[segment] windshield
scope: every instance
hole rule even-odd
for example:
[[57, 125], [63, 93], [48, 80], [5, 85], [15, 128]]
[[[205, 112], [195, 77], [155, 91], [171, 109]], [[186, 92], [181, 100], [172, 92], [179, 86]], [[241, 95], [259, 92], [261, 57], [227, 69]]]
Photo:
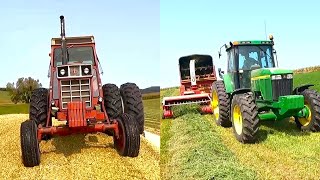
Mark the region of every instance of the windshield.
[[259, 46], [238, 46], [239, 50], [239, 69], [245, 70], [249, 70], [253, 67], [266, 68], [270, 68], [275, 67], [272, 51], [272, 46], [268, 45], [261, 45]]
[[[67, 53], [69, 58], [68, 63], [69, 64], [76, 63], [93, 64], [94, 60], [94, 57], [93, 48], [88, 46], [89, 47], [72, 47], [68, 48]], [[55, 66], [63, 65], [62, 64], [62, 52], [61, 48], [56, 48], [54, 51], [54, 62]]]

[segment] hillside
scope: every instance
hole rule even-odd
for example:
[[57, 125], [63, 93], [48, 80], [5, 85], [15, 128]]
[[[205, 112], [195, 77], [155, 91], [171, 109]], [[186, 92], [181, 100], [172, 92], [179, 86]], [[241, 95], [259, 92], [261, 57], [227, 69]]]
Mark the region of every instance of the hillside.
[[143, 94], [154, 93], [160, 93], [160, 86], [153, 86], [143, 89], [141, 89], [141, 93]]

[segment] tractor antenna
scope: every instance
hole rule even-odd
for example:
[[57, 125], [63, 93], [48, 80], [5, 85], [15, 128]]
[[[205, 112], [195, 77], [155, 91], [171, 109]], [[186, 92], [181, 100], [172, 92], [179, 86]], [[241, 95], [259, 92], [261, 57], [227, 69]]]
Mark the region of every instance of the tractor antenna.
[[60, 36], [61, 34], [61, 41], [62, 57], [62, 63], [63, 65], [67, 64], [67, 51], [66, 44], [65, 29], [65, 24], [64, 17], [62, 14], [60, 17], [61, 32]]

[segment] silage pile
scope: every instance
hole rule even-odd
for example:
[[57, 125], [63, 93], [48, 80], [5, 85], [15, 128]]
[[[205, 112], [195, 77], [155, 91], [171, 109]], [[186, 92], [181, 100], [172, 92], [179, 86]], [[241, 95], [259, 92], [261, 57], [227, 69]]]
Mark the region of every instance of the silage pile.
[[48, 141], [41, 141], [40, 147], [41, 149], [41, 162], [40, 166], [29, 168], [25, 168], [21, 161], [20, 138], [20, 124], [29, 117], [20, 113], [19, 115], [0, 115], [0, 150], [1, 164], [0, 179], [160, 179], [159, 154], [143, 137], [141, 140], [141, 147], [139, 156], [135, 158], [122, 157], [118, 155], [116, 151], [113, 147], [113, 139], [101, 133], [84, 135], [75, 135], [63, 137], [56, 137]]

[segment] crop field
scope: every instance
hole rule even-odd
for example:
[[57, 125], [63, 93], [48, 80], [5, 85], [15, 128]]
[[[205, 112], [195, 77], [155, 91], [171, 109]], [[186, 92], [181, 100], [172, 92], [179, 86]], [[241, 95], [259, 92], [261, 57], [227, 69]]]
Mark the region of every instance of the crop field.
[[[161, 120], [161, 144], [160, 159], [161, 179], [209, 179], [213, 177], [217, 179], [319, 179], [320, 171], [320, 133], [316, 133], [300, 132], [293, 121], [287, 120], [272, 122], [262, 122], [260, 126], [259, 136], [257, 144], [244, 145], [238, 142], [235, 138], [231, 128], [226, 128], [220, 127], [215, 124], [213, 115], [201, 115], [196, 111], [196, 107], [189, 106], [185, 106], [174, 109], [175, 114], [177, 112], [178, 117], [174, 119]], [[319, 79], [320, 75], [320, 71], [294, 75], [294, 86], [308, 83], [316, 85], [312, 88], [320, 91]], [[165, 90], [161, 90], [161, 98], [165, 96], [178, 95], [180, 89], [176, 88], [170, 88]]]
[[143, 100], [145, 111], [145, 130], [152, 132], [156, 134], [160, 135], [160, 114], [159, 110], [160, 102], [160, 98], [158, 97], [159, 98], [147, 99]]
[[[143, 101], [145, 113], [145, 129], [156, 134], [160, 134], [160, 125], [159, 106], [160, 104], [159, 93], [151, 93], [143, 95]], [[5, 114], [28, 114], [29, 112], [29, 104], [13, 104], [10, 99], [8, 92], [4, 91], [0, 91], [0, 115]]]
[[[160, 179], [160, 169], [159, 165], [160, 157], [159, 150], [148, 142], [146, 139], [141, 136], [141, 147], [139, 156], [137, 158], [121, 157], [113, 147], [113, 142], [112, 138], [102, 133], [83, 135], [74, 135], [63, 137], [56, 137], [48, 141], [41, 141], [40, 145], [41, 153], [41, 165], [33, 168], [25, 168], [21, 162], [20, 141], [20, 124], [28, 118], [28, 104], [13, 104], [10, 99], [6, 91], [0, 91], [0, 137], [2, 140], [0, 144], [0, 160], [3, 162], [1, 166], [0, 179]], [[159, 99], [159, 93], [157, 98], [148, 98], [143, 101], [145, 109], [145, 129], [151, 132], [160, 134]], [[154, 93], [151, 97], [157, 97]]]
[[27, 104], [13, 104], [10, 99], [8, 92], [4, 91], [0, 91], [0, 115], [3, 114], [17, 114], [21, 113], [23, 114], [28, 113], [28, 108], [29, 108]]
[[29, 168], [24, 167], [21, 161], [20, 142], [20, 123], [27, 119], [29, 115], [23, 114], [10, 114], [8, 115], [0, 115], [0, 139], [1, 137], [0, 148], [1, 165], [0, 179], [160, 179], [159, 170], [159, 162], [160, 156], [158, 151], [147, 141], [142, 136], [140, 153], [137, 158], [121, 157], [113, 147], [113, 138], [101, 133], [84, 135], [81, 134], [63, 137], [55, 137], [48, 141], [41, 141], [40, 145], [41, 153], [41, 162], [40, 166]]

